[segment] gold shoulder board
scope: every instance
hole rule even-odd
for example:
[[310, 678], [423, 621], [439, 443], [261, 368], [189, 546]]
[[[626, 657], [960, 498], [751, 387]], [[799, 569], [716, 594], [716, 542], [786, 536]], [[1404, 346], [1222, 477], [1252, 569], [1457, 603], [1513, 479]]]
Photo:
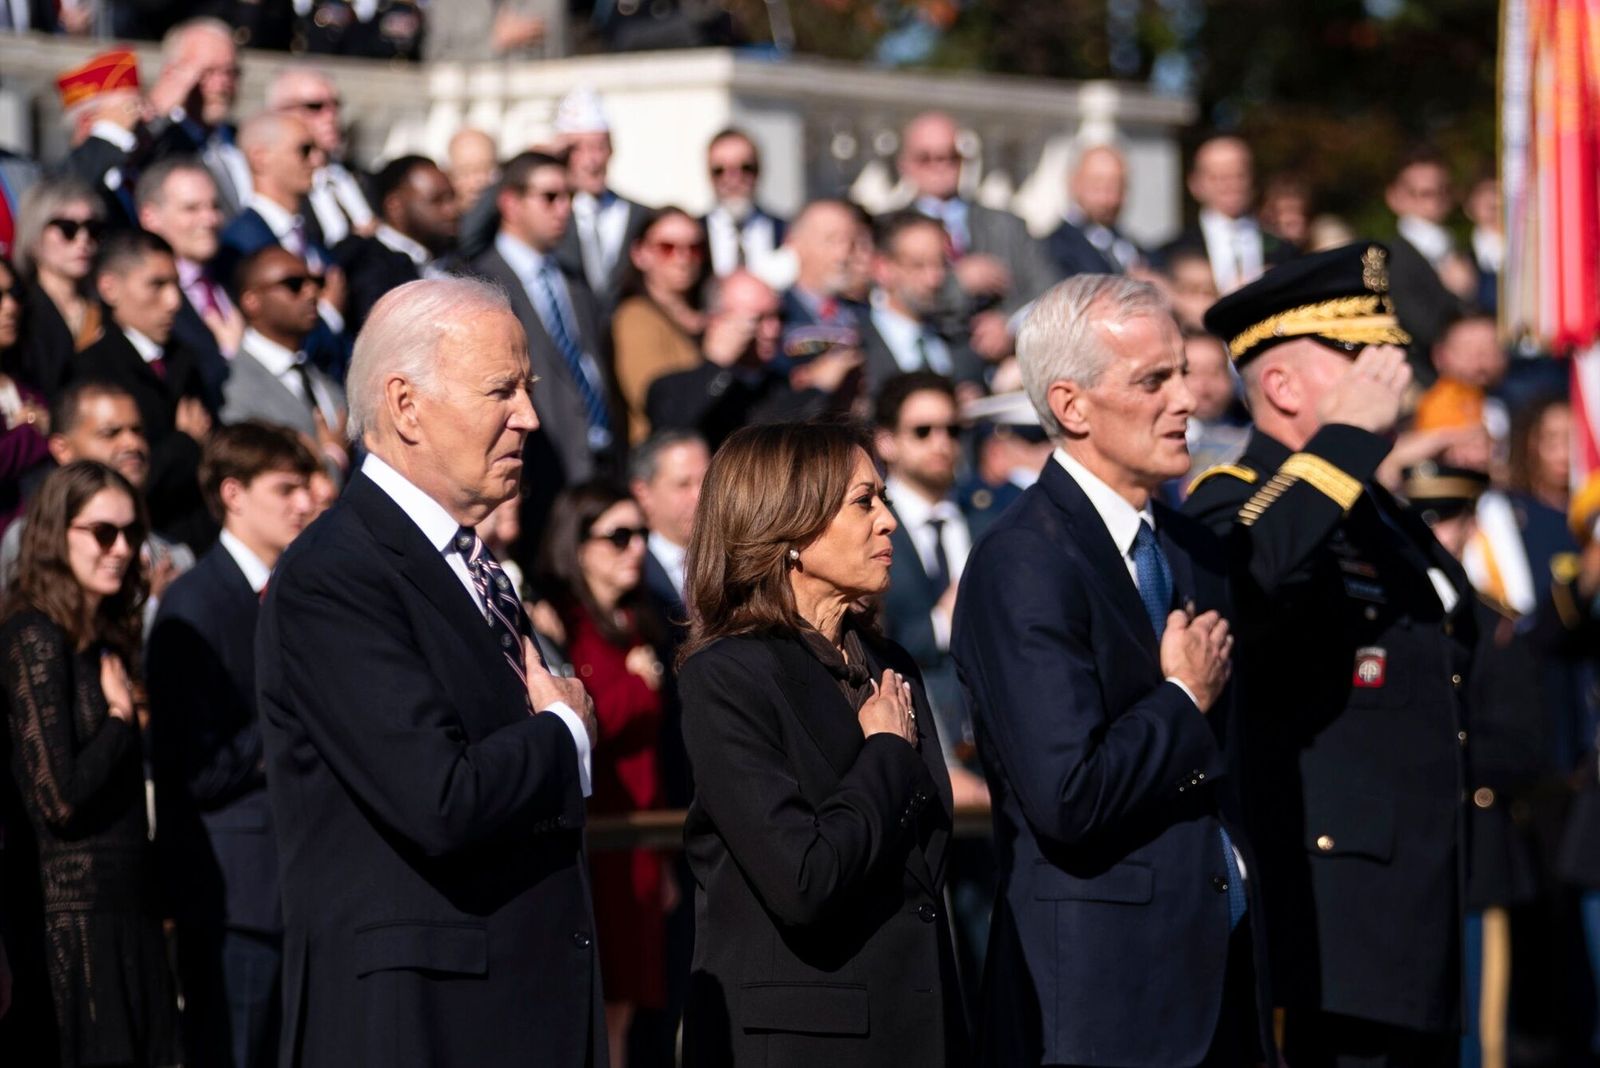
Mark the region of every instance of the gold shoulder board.
[[1193, 494], [1197, 487], [1207, 480], [1218, 475], [1227, 475], [1238, 479], [1248, 485], [1253, 485], [1258, 481], [1259, 475], [1251, 469], [1235, 464], [1220, 464], [1212, 467], [1203, 472], [1194, 479], [1188, 487], [1187, 494]]

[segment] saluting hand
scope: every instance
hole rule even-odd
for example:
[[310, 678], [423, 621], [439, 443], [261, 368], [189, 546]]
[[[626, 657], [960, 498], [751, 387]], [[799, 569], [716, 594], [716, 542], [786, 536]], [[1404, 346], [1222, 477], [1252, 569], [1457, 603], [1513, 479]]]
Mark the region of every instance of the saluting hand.
[[1227, 622], [1214, 610], [1192, 618], [1187, 611], [1175, 611], [1169, 616], [1160, 646], [1160, 660], [1164, 676], [1180, 680], [1189, 689], [1202, 713], [1207, 713], [1226, 684], [1231, 673], [1231, 655], [1233, 639]]
[[910, 684], [894, 671], [886, 669], [880, 682], [872, 684], [874, 696], [863, 704], [857, 716], [865, 737], [882, 733], [893, 734], [914, 745], [918, 743]]
[[1322, 398], [1317, 411], [1321, 424], [1338, 423], [1352, 425], [1376, 434], [1386, 434], [1396, 423], [1406, 391], [1412, 381], [1412, 373], [1403, 349], [1390, 345], [1366, 347]]
[[526, 672], [528, 696], [534, 710], [543, 710], [558, 702], [564, 703], [578, 715], [584, 724], [592, 749], [598, 742], [598, 725], [593, 701], [578, 679], [553, 676], [544, 666], [541, 658], [528, 637], [523, 635], [523, 655]]

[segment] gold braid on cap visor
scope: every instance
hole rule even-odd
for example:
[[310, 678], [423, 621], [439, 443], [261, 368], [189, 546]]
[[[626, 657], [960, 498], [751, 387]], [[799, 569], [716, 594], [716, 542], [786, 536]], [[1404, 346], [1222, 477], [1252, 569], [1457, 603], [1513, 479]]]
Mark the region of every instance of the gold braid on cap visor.
[[1409, 344], [1413, 339], [1399, 325], [1387, 298], [1378, 294], [1333, 299], [1297, 307], [1269, 317], [1234, 337], [1229, 344], [1230, 354], [1235, 361], [1264, 341], [1314, 335], [1338, 341], [1371, 344]]

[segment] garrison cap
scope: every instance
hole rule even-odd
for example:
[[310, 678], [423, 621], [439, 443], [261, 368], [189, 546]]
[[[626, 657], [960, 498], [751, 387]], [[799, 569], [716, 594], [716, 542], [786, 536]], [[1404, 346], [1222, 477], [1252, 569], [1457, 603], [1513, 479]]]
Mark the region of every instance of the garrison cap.
[[1431, 461], [1426, 461], [1407, 470], [1404, 476], [1403, 494], [1413, 511], [1428, 522], [1453, 518], [1474, 510], [1478, 498], [1490, 487], [1487, 473], [1472, 469], [1444, 465]]
[[1274, 344], [1300, 337], [1315, 337], [1346, 346], [1410, 343], [1411, 338], [1398, 324], [1389, 294], [1388, 250], [1377, 242], [1358, 242], [1289, 261], [1271, 269], [1256, 280], [1218, 300], [1204, 315], [1205, 329], [1225, 340], [1234, 363], [1240, 366]]

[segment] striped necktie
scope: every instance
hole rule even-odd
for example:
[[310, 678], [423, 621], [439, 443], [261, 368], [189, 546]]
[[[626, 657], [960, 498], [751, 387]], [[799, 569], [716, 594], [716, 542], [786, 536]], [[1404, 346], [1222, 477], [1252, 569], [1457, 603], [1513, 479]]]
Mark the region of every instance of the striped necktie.
[[534, 294], [541, 318], [559, 354], [570, 372], [584, 405], [591, 448], [597, 451], [609, 446], [612, 436], [609, 413], [600, 386], [590, 378], [583, 353], [567, 317], [553, 280], [555, 269], [548, 257], [540, 265], [535, 275], [537, 283]]
[[[521, 637], [526, 631], [520, 598], [501, 566], [474, 530], [466, 526], [459, 528], [452, 545], [465, 561], [489, 626], [507, 662], [526, 689], [526, 675]], [[543, 659], [535, 647], [535, 654], [543, 665]]]

